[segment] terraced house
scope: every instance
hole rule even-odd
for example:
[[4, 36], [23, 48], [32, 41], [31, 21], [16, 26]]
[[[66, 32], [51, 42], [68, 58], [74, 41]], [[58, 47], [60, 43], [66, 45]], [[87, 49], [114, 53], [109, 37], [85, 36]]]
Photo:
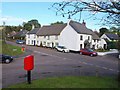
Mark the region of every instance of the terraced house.
[[[40, 28], [39, 29], [36, 33], [37, 37], [36, 35], [35, 45], [40, 46], [40, 45], [48, 47], [55, 47], [59, 45], [62, 46], [64, 46], [69, 49], [74, 51], [78, 51], [82, 48], [87, 48], [85, 47], [97, 49], [100, 47], [102, 47], [100, 43], [101, 40], [100, 39], [94, 32], [86, 27], [86, 24], [83, 20], [83, 23], [81, 23], [71, 20], [70, 19], [67, 23], [63, 24], [57, 24], [53, 25], [43, 26]], [[29, 45], [31, 44], [25, 43], [28, 45]], [[26, 39], [28, 39], [27, 37]], [[30, 38], [29, 39], [30, 41]]]

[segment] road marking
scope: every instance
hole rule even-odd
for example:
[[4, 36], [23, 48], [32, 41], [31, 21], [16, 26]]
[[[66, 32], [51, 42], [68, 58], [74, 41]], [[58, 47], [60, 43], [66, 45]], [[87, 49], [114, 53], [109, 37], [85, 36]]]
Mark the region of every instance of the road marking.
[[[118, 72], [120, 72], [119, 70], [112, 69], [110, 68], [104, 67], [97, 65], [92, 64], [80, 61], [78, 62], [84, 64], [88, 65], [93, 66], [107, 70]], [[33, 51], [36, 53], [43, 54], [44, 55], [48, 55], [48, 56], [60, 58], [64, 60], [73, 60], [71, 59], [58, 56], [45, 53], [37, 51]]]

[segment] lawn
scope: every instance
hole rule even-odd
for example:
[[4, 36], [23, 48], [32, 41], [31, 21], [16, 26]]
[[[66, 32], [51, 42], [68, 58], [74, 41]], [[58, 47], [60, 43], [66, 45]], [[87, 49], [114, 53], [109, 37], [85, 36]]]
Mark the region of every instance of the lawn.
[[26, 83], [28, 82], [24, 83], [18, 84], [8, 87], [9, 88], [118, 88], [118, 83], [115, 78], [107, 77], [100, 77], [86, 76], [82, 76], [76, 77], [72, 76], [68, 76], [66, 77], [62, 77], [48, 78], [40, 79], [32, 81], [32, 83], [30, 84]]
[[21, 47], [15, 46], [8, 44], [7, 44], [3, 41], [1, 39], [0, 44], [0, 48], [1, 46], [0, 51], [0, 53], [14, 56], [19, 55], [23, 53], [21, 50]]

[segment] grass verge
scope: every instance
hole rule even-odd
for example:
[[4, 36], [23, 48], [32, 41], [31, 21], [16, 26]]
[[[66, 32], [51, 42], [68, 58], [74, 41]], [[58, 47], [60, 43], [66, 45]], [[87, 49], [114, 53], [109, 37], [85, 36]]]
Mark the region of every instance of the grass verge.
[[47, 78], [41, 79], [32, 81], [32, 84], [23, 83], [14, 85], [7, 88], [118, 88], [118, 83], [116, 79], [115, 78], [107, 77], [101, 77], [85, 76], [76, 77], [72, 76], [66, 76], [68, 77], [63, 77]]
[[1, 54], [5, 54], [14, 56], [19, 55], [24, 53], [21, 51], [21, 47], [16, 46], [8, 44], [7, 45], [4, 41], [0, 41], [0, 48], [1, 46], [0, 51]]

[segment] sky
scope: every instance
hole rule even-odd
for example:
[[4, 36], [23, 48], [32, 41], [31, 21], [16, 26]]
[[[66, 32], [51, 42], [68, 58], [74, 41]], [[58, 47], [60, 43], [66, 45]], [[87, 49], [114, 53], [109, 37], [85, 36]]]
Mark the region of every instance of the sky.
[[[62, 22], [67, 23], [68, 19], [67, 18], [69, 17], [56, 16], [56, 12], [51, 7], [54, 2], [3, 2], [1, 3], [0, 4], [0, 25], [4, 24], [3, 23], [4, 20], [7, 26], [8, 25], [13, 25], [17, 26], [18, 25], [22, 25], [23, 22], [25, 22], [29, 21], [33, 19], [37, 19], [42, 26], [45, 25], [50, 25], [50, 24], [55, 22], [58, 21], [64, 21]], [[86, 23], [87, 28], [94, 30], [92, 31], [97, 30], [97, 31], [102, 27], [107, 27], [105, 26], [97, 25], [101, 22], [97, 20], [92, 20], [96, 17], [88, 18], [91, 16], [87, 13], [89, 12], [84, 12], [86, 13], [82, 13], [82, 17], [80, 23], [82, 23], [83, 19]], [[72, 17], [72, 20], [78, 21], [79, 17], [79, 15], [75, 15], [77, 16]], [[99, 14], [95, 16], [98, 17], [98, 18], [102, 16], [102, 14]], [[52, 9], [47, 9], [50, 8]]]

